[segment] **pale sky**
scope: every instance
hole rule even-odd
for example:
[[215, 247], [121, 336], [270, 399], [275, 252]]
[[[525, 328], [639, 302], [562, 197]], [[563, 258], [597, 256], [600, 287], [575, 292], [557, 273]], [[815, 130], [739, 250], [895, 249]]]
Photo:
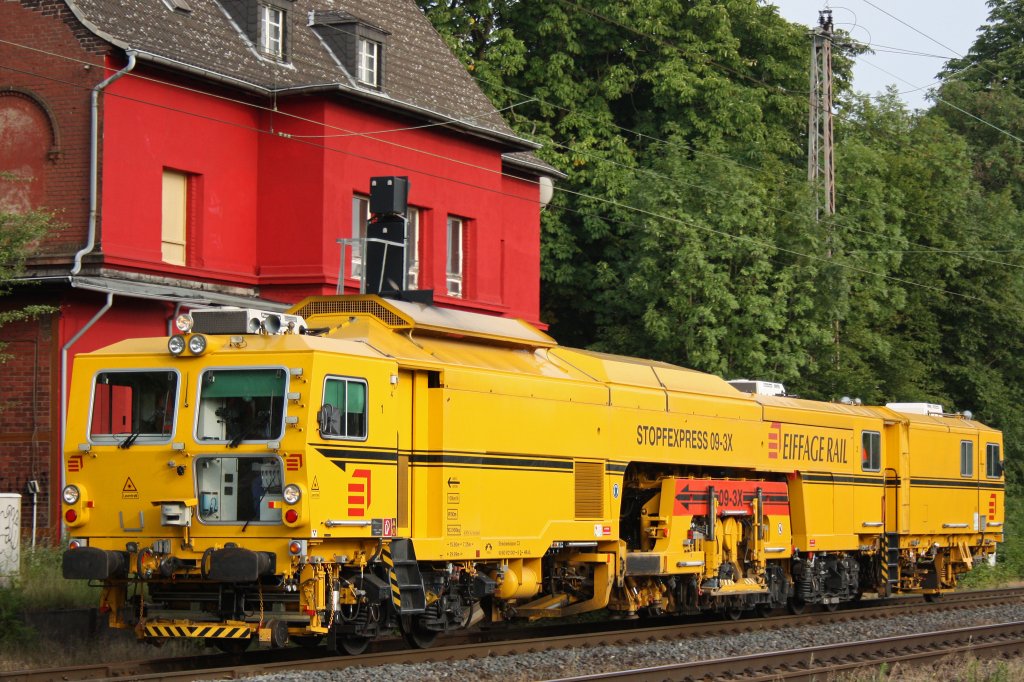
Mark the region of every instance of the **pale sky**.
[[[818, 10], [832, 8], [835, 28], [846, 30], [857, 40], [870, 44], [875, 51], [858, 59], [854, 69], [854, 89], [872, 95], [882, 92], [890, 84], [894, 84], [910, 108], [924, 108], [930, 105], [925, 99], [926, 91], [935, 84], [935, 77], [947, 59], [964, 55], [973, 43], [979, 27], [986, 23], [988, 9], [984, 0], [841, 0], [830, 2], [826, 0], [767, 0], [766, 4], [778, 6], [780, 15], [789, 21], [814, 26], [818, 23]], [[930, 55], [906, 54], [906, 51]]]

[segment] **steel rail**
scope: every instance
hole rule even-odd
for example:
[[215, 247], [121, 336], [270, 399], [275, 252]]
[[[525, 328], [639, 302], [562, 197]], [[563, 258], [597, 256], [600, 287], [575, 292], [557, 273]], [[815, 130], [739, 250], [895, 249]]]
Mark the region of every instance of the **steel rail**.
[[590, 682], [601, 680], [640, 682], [688, 681], [720, 678], [750, 682], [768, 682], [778, 680], [813, 680], [830, 679], [837, 673], [895, 663], [910, 664], [916, 667], [955, 655], [970, 655], [979, 658], [1024, 654], [1024, 622], [1019, 622], [969, 627], [944, 631], [836, 644], [722, 659], [655, 666], [645, 668], [550, 679], [546, 682]]
[[337, 669], [354, 665], [370, 666], [391, 663], [417, 663], [496, 655], [504, 655], [578, 646], [618, 645], [713, 636], [725, 636], [771, 629], [780, 629], [802, 625], [884, 618], [911, 613], [931, 613], [1024, 601], [1024, 587], [951, 593], [932, 603], [925, 603], [917, 595], [880, 601], [866, 600], [833, 612], [817, 611], [794, 615], [742, 619], [737, 621], [700, 619], [683, 622], [676, 618], [560, 624], [528, 627], [493, 628], [449, 635], [442, 640], [444, 646], [423, 650], [406, 650], [404, 641], [398, 638], [374, 642], [372, 653], [356, 657], [335, 655], [322, 647], [317, 650], [290, 648], [274, 650], [254, 650], [240, 656], [217, 654], [87, 665], [10, 672], [0, 676], [13, 682], [50, 682], [74, 680], [135, 679], [192, 680], [201, 677], [226, 679], [279, 670]]

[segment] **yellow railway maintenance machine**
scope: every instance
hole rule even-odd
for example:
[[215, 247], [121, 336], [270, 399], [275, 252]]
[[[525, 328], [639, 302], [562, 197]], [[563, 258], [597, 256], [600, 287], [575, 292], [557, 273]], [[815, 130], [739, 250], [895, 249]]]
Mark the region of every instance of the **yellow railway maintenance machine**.
[[179, 335], [125, 341], [76, 358], [68, 419], [63, 517], [72, 539], [63, 561], [64, 576], [102, 584], [101, 606], [116, 627], [132, 627], [145, 639], [204, 638], [226, 650], [297, 640], [358, 652], [383, 631], [399, 628], [416, 646], [428, 646], [440, 632], [486, 620], [557, 617], [604, 609], [621, 616], [760, 610], [817, 603], [829, 608], [867, 592], [940, 594], [1002, 541], [1003, 493], [1001, 434], [963, 415], [920, 404], [870, 407], [743, 392], [720, 378], [666, 364], [565, 348], [523, 322], [364, 296], [308, 298], [284, 316], [252, 310], [198, 310], [178, 320]]

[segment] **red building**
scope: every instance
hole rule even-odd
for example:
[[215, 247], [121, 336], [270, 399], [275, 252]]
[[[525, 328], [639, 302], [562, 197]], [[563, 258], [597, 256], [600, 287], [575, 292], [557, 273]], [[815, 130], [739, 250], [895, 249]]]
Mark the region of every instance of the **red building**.
[[[213, 304], [282, 309], [307, 295], [360, 290], [363, 263], [360, 242], [350, 242], [343, 257], [339, 240], [365, 236], [371, 176], [406, 176], [410, 179], [406, 262], [407, 288], [432, 289], [437, 305], [539, 321], [539, 218], [542, 189], [556, 172], [529, 153], [537, 146], [514, 134], [411, 0], [21, 0], [0, 5], [0, 211], [17, 212], [43, 207], [57, 210], [65, 227], [45, 239], [31, 265], [32, 286], [21, 287], [0, 305], [50, 304], [57, 312], [28, 323], [0, 327], [13, 359], [2, 366], [5, 406], [0, 409], [0, 491], [27, 493], [30, 480], [40, 482], [38, 527], [54, 536], [62, 466], [60, 442], [65, 388], [76, 355], [128, 336], [164, 335], [179, 309]], [[31, 526], [31, 498], [26, 496], [22, 527]]]

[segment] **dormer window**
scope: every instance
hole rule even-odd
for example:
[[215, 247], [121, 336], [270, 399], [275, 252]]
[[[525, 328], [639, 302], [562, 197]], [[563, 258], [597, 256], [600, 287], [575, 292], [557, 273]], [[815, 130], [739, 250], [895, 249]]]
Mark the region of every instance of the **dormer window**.
[[282, 9], [261, 4], [259, 8], [259, 44], [261, 52], [270, 57], [280, 60], [284, 58], [284, 26], [285, 14]]
[[[289, 17], [288, 12], [293, 5], [291, 0], [217, 0], [220, 7], [230, 18], [232, 24], [246, 40], [250, 49], [261, 58], [281, 62], [288, 62], [290, 45]], [[179, 2], [184, 0], [163, 0], [167, 2]]]
[[340, 67], [345, 70], [355, 83], [369, 88], [384, 89], [386, 79], [386, 56], [388, 32], [369, 24], [349, 13], [341, 10], [315, 11], [309, 24]]
[[359, 36], [358, 41], [357, 68], [357, 80], [364, 84], [374, 87], [379, 87], [379, 61], [381, 44], [375, 41]]

